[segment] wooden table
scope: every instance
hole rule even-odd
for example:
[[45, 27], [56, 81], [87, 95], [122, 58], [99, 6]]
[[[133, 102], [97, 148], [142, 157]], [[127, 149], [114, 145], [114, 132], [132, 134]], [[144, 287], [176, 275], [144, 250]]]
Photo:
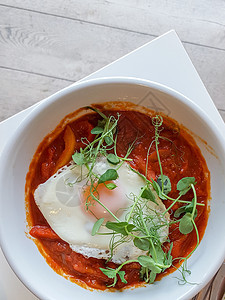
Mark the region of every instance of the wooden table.
[[100, 68], [149, 41], [159, 35], [171, 29], [176, 30], [211, 96], [225, 121], [225, 0], [208, 0], [182, 1], [182, 6], [179, 0], [141, 0], [95, 0], [47, 0], [43, 1], [17, 0], [0, 0], [0, 120], [4, 119], [23, 109]]
[[[225, 122], [225, 0], [198, 0], [194, 1], [164, 0], [107, 0], [47, 0], [43, 1], [15, 0], [0, 0], [0, 121], [7, 118], [59, 90], [82, 78], [171, 29], [176, 30], [222, 117]], [[217, 300], [222, 299], [225, 274], [225, 267], [223, 266], [215, 278], [195, 299], [201, 300], [206, 299]]]

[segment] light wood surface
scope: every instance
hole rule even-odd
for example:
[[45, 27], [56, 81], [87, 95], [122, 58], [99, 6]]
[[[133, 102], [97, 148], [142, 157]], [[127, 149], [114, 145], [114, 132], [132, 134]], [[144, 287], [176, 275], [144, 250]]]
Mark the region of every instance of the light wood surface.
[[163, 0], [113, 0], [109, 1], [99, 0], [55, 0], [38, 1], [24, 0], [0, 0], [0, 80], [1, 84], [0, 93], [0, 121], [33, 104], [49, 95], [95, 71], [125, 54], [171, 29], [176, 30], [220, 113], [225, 121], [225, 0], [199, 0], [183, 1], [173, 0], [169, 1]]
[[[43, 1], [25, 0], [0, 0], [0, 121], [5, 119], [78, 80], [84, 77], [160, 35], [172, 29], [176, 30], [197, 70], [222, 117], [225, 122], [225, 0], [192, 0], [188, 1], [170, 0], [65, 0], [47, 0]], [[217, 293], [224, 290], [225, 267], [223, 266], [215, 278], [195, 299], [219, 300], [223, 297]]]

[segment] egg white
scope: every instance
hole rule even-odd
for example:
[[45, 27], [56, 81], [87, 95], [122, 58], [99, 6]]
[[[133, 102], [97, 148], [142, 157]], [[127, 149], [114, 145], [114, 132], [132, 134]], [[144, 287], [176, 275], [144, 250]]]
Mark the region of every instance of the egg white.
[[[69, 166], [64, 166], [44, 183], [39, 185], [34, 194], [35, 201], [40, 210], [51, 227], [58, 235], [61, 239], [69, 243], [71, 249], [88, 257], [92, 257], [108, 259], [110, 256], [109, 246], [111, 235], [91, 235], [92, 228], [96, 220], [91, 215], [87, 214], [81, 204], [82, 195], [87, 184], [87, 177], [88, 171], [85, 166], [78, 166], [71, 162]], [[145, 184], [143, 179], [137, 174], [130, 169], [128, 164], [125, 161], [118, 171], [119, 178], [113, 182], [118, 186], [114, 191], [118, 190], [123, 207], [120, 206], [120, 202], [118, 202], [118, 212], [120, 220], [124, 221], [127, 213], [127, 209], [134, 203], [131, 198], [131, 194], [138, 195]], [[135, 259], [140, 255], [146, 253], [135, 247], [132, 241], [120, 245], [114, 249], [112, 260], [117, 263], [121, 263], [129, 259]], [[148, 202], [148, 206], [155, 218], [154, 220], [159, 224], [168, 223], [170, 217], [167, 212], [162, 220], [160, 216], [165, 210], [165, 206], [157, 196], [156, 198], [158, 205], [150, 201]], [[101, 175], [108, 169], [116, 168], [117, 167], [109, 163], [105, 157], [99, 156], [93, 170], [97, 175]], [[168, 226], [163, 226], [158, 231], [161, 242], [165, 241], [168, 235]], [[101, 227], [100, 232], [109, 232], [107, 228]]]

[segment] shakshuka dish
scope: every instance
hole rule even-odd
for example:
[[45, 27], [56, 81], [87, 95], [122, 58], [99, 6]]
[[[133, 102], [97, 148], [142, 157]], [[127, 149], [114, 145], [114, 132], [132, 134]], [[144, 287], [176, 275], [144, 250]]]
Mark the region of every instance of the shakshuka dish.
[[188, 130], [174, 120], [162, 114], [128, 102], [107, 102], [82, 108], [66, 116], [52, 132], [47, 135], [38, 147], [33, 157], [26, 179], [26, 203], [29, 234], [50, 267], [59, 274], [83, 287], [101, 290], [119, 290], [129, 287], [136, 287], [148, 284], [153, 284], [164, 276], [178, 269], [181, 277], [173, 280], [188, 282], [189, 271], [187, 261], [198, 246], [204, 234], [209, 213], [208, 202], [210, 195], [210, 175], [205, 161], [200, 150]]

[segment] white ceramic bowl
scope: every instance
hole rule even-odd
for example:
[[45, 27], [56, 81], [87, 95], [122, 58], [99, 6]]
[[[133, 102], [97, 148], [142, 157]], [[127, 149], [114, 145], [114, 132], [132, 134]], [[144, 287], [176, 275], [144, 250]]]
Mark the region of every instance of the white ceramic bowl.
[[[1, 247], [11, 267], [24, 284], [38, 297], [45, 300], [80, 299], [90, 300], [105, 299], [140, 299], [168, 300], [189, 299], [197, 293], [212, 277], [223, 262], [225, 254], [225, 241], [224, 237], [225, 225], [225, 140], [221, 133], [216, 126], [202, 110], [190, 100], [173, 90], [161, 85], [144, 80], [131, 78], [105, 78], [79, 83], [58, 92], [36, 106], [21, 124], [4, 149], [0, 161], [0, 235]], [[180, 275], [176, 272], [165, 277], [160, 281], [146, 287], [132, 290], [127, 290], [122, 293], [110, 293], [86, 290], [58, 275], [50, 268], [38, 250], [34, 242], [26, 237], [26, 221], [24, 195], [25, 178], [32, 158], [38, 145], [47, 134], [54, 129], [64, 116], [80, 107], [97, 102], [113, 101], [126, 100], [163, 112], [181, 123], [195, 134], [195, 139], [205, 158], [211, 174], [211, 199], [210, 204], [211, 210], [205, 234], [198, 248], [188, 261], [188, 266], [192, 273], [188, 280], [199, 284], [196, 285], [179, 285], [175, 277]]]

